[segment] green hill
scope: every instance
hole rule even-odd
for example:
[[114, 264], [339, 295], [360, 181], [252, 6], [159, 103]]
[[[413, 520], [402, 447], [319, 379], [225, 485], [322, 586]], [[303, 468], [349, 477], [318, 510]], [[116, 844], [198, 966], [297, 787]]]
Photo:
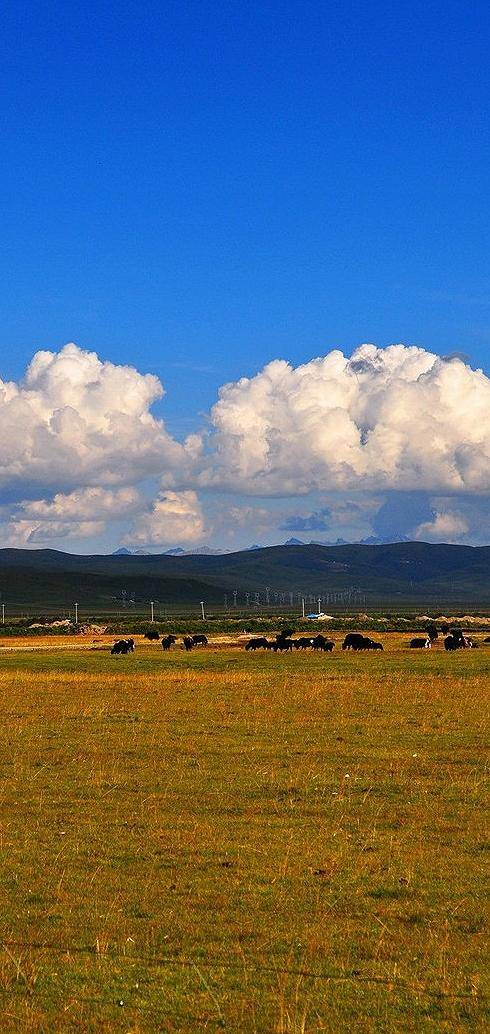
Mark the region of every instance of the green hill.
[[[69, 606], [75, 599], [81, 604], [97, 608], [110, 608], [132, 598], [136, 606], [143, 605], [150, 599], [175, 606], [195, 605], [201, 599], [211, 606], [222, 605], [226, 593], [231, 604], [233, 592], [237, 591], [239, 606], [245, 603], [245, 594], [259, 593], [260, 601], [287, 602], [287, 594], [320, 595], [329, 606], [338, 602], [376, 606], [382, 604], [426, 605], [461, 604], [484, 607], [490, 605], [490, 548], [416, 542], [387, 545], [282, 546], [211, 556], [126, 555], [82, 556], [51, 550], [0, 549], [0, 599], [15, 607]], [[334, 600], [334, 594], [342, 594], [342, 600]]]

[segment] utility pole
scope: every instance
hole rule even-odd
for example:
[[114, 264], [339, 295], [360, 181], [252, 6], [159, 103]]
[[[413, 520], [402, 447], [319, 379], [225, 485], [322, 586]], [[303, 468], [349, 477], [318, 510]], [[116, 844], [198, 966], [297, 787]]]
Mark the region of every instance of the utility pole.
[[78, 622], [78, 603], [75, 603], [75, 623], [77, 626]]
[[322, 613], [321, 612], [321, 597], [318, 597], [318, 614]]
[[301, 601], [302, 605], [302, 614], [303, 620], [305, 617], [305, 600], [303, 597]]
[[154, 620], [154, 602], [152, 601], [150, 601], [151, 615], [151, 621], [153, 624]]
[[205, 616], [204, 601], [200, 601], [201, 610], [202, 618], [203, 622], [205, 620]]

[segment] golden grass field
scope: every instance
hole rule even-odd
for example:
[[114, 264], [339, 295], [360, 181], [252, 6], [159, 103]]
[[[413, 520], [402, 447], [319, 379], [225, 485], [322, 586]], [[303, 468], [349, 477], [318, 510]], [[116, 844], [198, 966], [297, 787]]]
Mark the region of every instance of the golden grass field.
[[158, 645], [138, 645], [135, 655], [115, 659], [87, 639], [79, 650], [71, 640], [8, 640], [0, 651], [1, 720], [0, 725], [1, 834], [0, 1031], [243, 1032], [452, 1032], [489, 1029], [485, 982], [485, 774], [490, 648], [446, 654], [441, 650], [414, 652], [403, 647], [409, 637], [384, 635], [385, 654], [282, 655], [250, 654], [229, 647], [163, 654]]

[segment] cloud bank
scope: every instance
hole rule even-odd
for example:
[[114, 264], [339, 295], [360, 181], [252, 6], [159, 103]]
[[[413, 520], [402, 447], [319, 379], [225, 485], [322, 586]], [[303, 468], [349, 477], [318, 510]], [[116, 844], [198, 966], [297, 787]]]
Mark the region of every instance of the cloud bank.
[[[490, 490], [490, 380], [481, 370], [472, 370], [459, 352], [443, 359], [421, 348], [394, 345], [384, 349], [368, 344], [360, 346], [349, 359], [338, 349], [295, 368], [281, 359], [270, 363], [255, 375], [221, 387], [206, 430], [179, 443], [151, 410], [165, 392], [158, 377], [101, 358], [70, 343], [58, 352], [38, 351], [20, 382], [0, 382], [0, 488], [5, 501], [0, 508], [0, 545], [38, 545], [72, 538], [91, 540], [113, 527], [119, 541], [144, 548], [197, 543], [213, 533], [230, 536], [230, 523], [255, 541], [254, 526], [264, 534], [270, 514], [270, 535], [280, 540], [279, 529], [341, 533], [343, 525], [364, 527], [364, 534], [404, 534], [433, 541], [467, 541], [488, 524], [488, 494]], [[303, 514], [281, 508], [276, 501], [310, 497]]]

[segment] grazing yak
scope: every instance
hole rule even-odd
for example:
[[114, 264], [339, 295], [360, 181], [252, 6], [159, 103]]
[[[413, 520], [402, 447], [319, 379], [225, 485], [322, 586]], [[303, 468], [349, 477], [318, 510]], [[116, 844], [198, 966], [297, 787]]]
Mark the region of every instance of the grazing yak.
[[361, 650], [383, 650], [382, 644], [374, 641], [374, 640], [359, 633], [352, 632], [347, 634], [342, 645], [342, 650], [352, 649], [356, 651]]
[[444, 644], [445, 650], [452, 651], [459, 649], [468, 649], [475, 648], [475, 644], [471, 638], [464, 635], [461, 629], [452, 629], [445, 639]]
[[193, 649], [194, 644], [191, 636], [187, 635], [183, 637], [183, 647], [187, 653]]
[[134, 651], [135, 648], [134, 643], [134, 639], [130, 638], [116, 641], [113, 646], [111, 650], [111, 655], [124, 655]]
[[208, 645], [208, 638], [203, 634], [192, 634], [192, 638], [194, 645]]
[[332, 640], [327, 639], [323, 638], [323, 642], [313, 645], [314, 650], [319, 650], [325, 652], [332, 652], [334, 648], [335, 644]]
[[464, 647], [464, 642], [458, 638], [454, 637], [451, 633], [444, 640], [444, 647], [446, 651], [451, 651], [459, 649]]
[[328, 639], [322, 634], [317, 634], [312, 640], [312, 646], [313, 650], [319, 650], [325, 652], [331, 652], [334, 648], [334, 642]]
[[172, 645], [176, 642], [176, 636], [172, 634], [169, 634], [163, 637], [162, 636], [161, 645], [163, 650], [166, 651], [170, 649]]
[[301, 637], [293, 641], [295, 649], [305, 649], [310, 648], [313, 644], [313, 639], [311, 638]]
[[280, 636], [282, 637], [276, 637], [275, 651], [292, 651], [293, 649], [294, 643], [292, 639]]
[[[267, 649], [269, 646], [267, 639], [264, 637], [251, 638], [244, 648], [248, 651], [254, 651], [257, 649]], [[277, 645], [274, 642], [273, 646]]]
[[287, 628], [280, 632], [281, 633], [276, 634], [276, 641], [277, 641], [281, 639], [289, 639], [291, 638], [293, 634], [293, 630], [288, 628]]
[[361, 633], [353, 632], [349, 632], [345, 637], [342, 646], [342, 650], [357, 649], [363, 649], [364, 647], [365, 637]]
[[432, 644], [432, 640], [428, 637], [426, 638], [416, 638], [412, 639], [409, 645], [411, 649], [420, 649], [422, 648], [427, 649], [431, 648]]

